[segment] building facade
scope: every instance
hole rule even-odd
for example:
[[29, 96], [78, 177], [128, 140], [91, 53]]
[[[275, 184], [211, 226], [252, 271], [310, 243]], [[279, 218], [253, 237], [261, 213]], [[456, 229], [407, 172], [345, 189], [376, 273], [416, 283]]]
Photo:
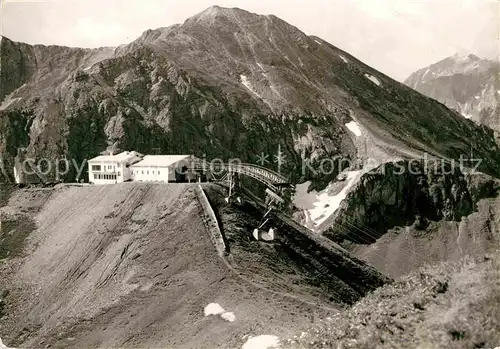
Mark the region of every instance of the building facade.
[[124, 182], [132, 180], [130, 167], [134, 164], [142, 160], [143, 156], [135, 151], [130, 152], [126, 151], [115, 155], [107, 155], [99, 156], [88, 161], [88, 165], [89, 183], [100, 184], [111, 184]]
[[146, 155], [142, 160], [130, 166], [131, 172], [131, 177], [132, 181], [145, 182], [193, 182], [198, 180], [198, 174], [190, 169], [192, 161], [198, 160], [193, 155]]

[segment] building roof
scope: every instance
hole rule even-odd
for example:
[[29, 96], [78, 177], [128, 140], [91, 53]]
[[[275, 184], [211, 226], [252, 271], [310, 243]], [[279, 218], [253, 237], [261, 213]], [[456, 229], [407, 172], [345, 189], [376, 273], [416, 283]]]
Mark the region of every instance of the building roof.
[[114, 155], [102, 155], [89, 160], [88, 162], [122, 162], [135, 158], [140, 158], [143, 156], [142, 155], [134, 151], [124, 151], [124, 152]]
[[189, 159], [193, 156], [189, 155], [146, 155], [143, 160], [131, 166], [132, 167], [168, 167], [180, 161]]

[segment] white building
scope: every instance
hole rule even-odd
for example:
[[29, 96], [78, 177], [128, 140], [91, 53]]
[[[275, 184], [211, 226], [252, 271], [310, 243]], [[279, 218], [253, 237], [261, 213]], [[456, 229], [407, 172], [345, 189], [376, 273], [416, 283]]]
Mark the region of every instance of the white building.
[[142, 155], [134, 151], [130, 152], [126, 151], [116, 155], [107, 155], [99, 156], [88, 161], [89, 182], [96, 184], [111, 184], [123, 182], [131, 180], [131, 173], [130, 166], [142, 160]]
[[146, 182], [152, 181], [169, 182], [192, 182], [197, 180], [197, 173], [189, 169], [191, 162], [197, 160], [194, 156], [190, 155], [146, 155], [142, 161], [136, 163], [130, 167], [131, 171], [131, 178], [133, 181]]

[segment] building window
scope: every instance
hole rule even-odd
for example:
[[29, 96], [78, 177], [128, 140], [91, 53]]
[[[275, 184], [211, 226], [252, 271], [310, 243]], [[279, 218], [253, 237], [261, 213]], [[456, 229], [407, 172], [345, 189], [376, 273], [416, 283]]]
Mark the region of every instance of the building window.
[[121, 176], [121, 172], [118, 172], [117, 175], [119, 178]]
[[142, 171], [142, 174], [144, 174], [144, 171]]
[[147, 171], [147, 175], [149, 175], [149, 171]]
[[160, 171], [158, 171], [158, 175], [160, 175]]
[[101, 165], [92, 165], [91, 168], [92, 171], [97, 171], [95, 172], [100, 171], [101, 171]]

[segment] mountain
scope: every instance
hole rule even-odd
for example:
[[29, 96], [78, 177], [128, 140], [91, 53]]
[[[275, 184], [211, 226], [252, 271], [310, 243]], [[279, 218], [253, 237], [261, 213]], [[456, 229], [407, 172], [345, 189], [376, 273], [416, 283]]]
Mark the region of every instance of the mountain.
[[488, 126], [495, 130], [498, 136], [500, 132], [500, 63], [493, 61], [482, 59], [472, 54], [463, 56], [457, 54], [417, 71], [410, 76], [404, 83], [427, 96], [442, 102], [448, 107], [456, 110], [464, 116], [477, 122]]
[[[403, 282], [393, 283], [342, 314], [357, 328], [341, 326], [348, 332], [332, 334], [327, 343], [351, 337], [398, 348], [390, 339], [402, 332], [414, 337], [411, 326], [394, 327], [394, 311], [401, 304], [401, 321], [421, 319], [424, 306], [431, 311], [434, 297], [439, 307], [430, 322], [450, 312], [443, 305], [451, 296], [472, 306], [496, 296], [491, 292], [471, 303], [464, 302], [462, 290], [477, 291], [483, 284], [484, 265], [452, 278], [447, 291], [441, 274], [431, 280], [415, 271], [421, 265], [488, 253], [498, 246], [500, 175], [500, 149], [492, 129], [468, 119], [439, 102], [393, 80], [318, 37], [309, 36], [275, 16], [261, 16], [238, 9], [212, 7], [177, 25], [147, 31], [131, 43], [115, 48], [88, 49], [24, 44], [2, 37], [0, 47], [0, 179], [12, 182], [12, 168], [24, 159], [33, 159], [43, 180], [57, 179], [54, 165], [63, 159], [73, 161], [64, 181], [75, 181], [77, 167], [104, 151], [136, 150], [141, 153], [188, 153], [207, 158], [236, 158], [282, 171], [295, 185], [293, 215], [310, 230], [292, 220], [286, 211], [273, 211], [264, 222], [276, 228], [276, 242], [253, 241], [251, 233], [263, 220], [258, 195], [241, 190], [242, 199], [228, 205], [225, 186], [207, 184], [208, 205], [191, 186], [134, 183], [103, 186], [69, 183], [50, 188], [4, 189], [0, 180], [0, 201], [2, 217], [0, 256], [0, 333], [7, 344], [18, 347], [250, 347], [251, 342], [273, 335], [283, 338], [299, 333], [306, 323], [331, 323], [328, 316], [342, 304], [351, 304], [393, 278], [415, 272]], [[449, 327], [454, 345], [464, 336], [469, 344], [481, 347], [491, 342], [470, 339], [471, 331]], [[224, 256], [217, 255], [208, 232], [212, 229], [218, 229], [226, 247]], [[471, 155], [481, 161], [477, 171], [472, 171]], [[451, 161], [466, 156], [468, 164], [458, 166]], [[481, 331], [495, 331], [495, 324], [482, 324]], [[205, 316], [214, 305], [222, 314]]]
[[[214, 6], [174, 26], [147, 31], [132, 43], [115, 48], [86, 49], [18, 43], [5, 38], [1, 39], [0, 152], [4, 174], [11, 179], [15, 158], [47, 159], [54, 162], [63, 157], [79, 163], [106, 150], [136, 150], [142, 153], [191, 153], [209, 158], [235, 158], [254, 163], [260, 154], [270, 154], [265, 165], [277, 169], [273, 156], [280, 147], [286, 159], [279, 169], [297, 183], [311, 180], [314, 188], [322, 189], [346, 167], [340, 160], [374, 159], [377, 163], [411, 157], [421, 157], [425, 152], [438, 157], [455, 158], [474, 150], [474, 154], [484, 159], [480, 170], [496, 176], [500, 175], [500, 150], [493, 139], [491, 130], [479, 126], [432, 100], [395, 81], [320, 38], [306, 35], [295, 27], [274, 16], [256, 15], [243, 10]], [[327, 174], [317, 173], [322, 160], [334, 162]], [[41, 167], [50, 179], [54, 176], [46, 164]], [[73, 166], [65, 180], [76, 180]]]
[[[279, 242], [265, 243], [248, 240], [249, 234], [262, 215], [227, 206], [223, 195], [217, 196], [217, 185], [206, 185], [214, 210], [218, 211], [218, 221], [225, 234], [227, 253], [221, 258], [212, 242], [206, 213], [192, 185], [167, 185], [148, 183], [125, 183], [105, 186], [62, 184], [54, 188], [21, 189], [10, 194], [8, 203], [0, 208], [2, 223], [0, 230], [0, 337], [13, 348], [238, 348], [246, 342], [245, 336], [272, 333], [282, 336], [298, 330], [313, 319], [326, 316], [390, 281], [374, 269], [334, 246], [332, 242], [281, 222]], [[208, 316], [206, 307], [214, 303], [226, 309], [230, 317]]]

